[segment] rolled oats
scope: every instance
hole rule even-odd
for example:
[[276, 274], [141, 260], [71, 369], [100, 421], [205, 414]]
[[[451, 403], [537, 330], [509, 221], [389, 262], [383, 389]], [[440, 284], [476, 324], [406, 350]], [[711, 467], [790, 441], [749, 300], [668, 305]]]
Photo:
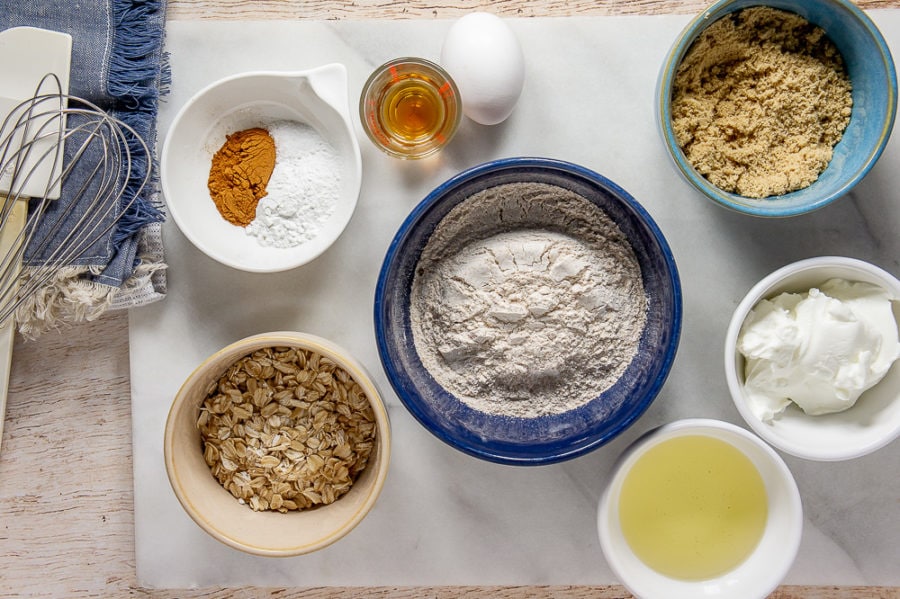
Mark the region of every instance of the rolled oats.
[[238, 360], [209, 388], [200, 409], [197, 425], [201, 435], [203, 456], [213, 475], [231, 494], [254, 510], [274, 510], [285, 512], [331, 503], [346, 493], [366, 466], [375, 446], [376, 428], [374, 412], [365, 392], [349, 374], [328, 358], [312, 351], [287, 347], [270, 347], [258, 350]]

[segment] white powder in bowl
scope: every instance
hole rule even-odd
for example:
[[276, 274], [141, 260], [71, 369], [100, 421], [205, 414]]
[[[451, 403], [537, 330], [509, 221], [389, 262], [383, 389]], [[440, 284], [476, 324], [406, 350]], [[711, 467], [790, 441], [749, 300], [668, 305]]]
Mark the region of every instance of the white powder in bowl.
[[638, 260], [621, 230], [600, 208], [578, 194], [553, 185], [537, 183], [509, 183], [478, 192], [457, 206], [439, 223], [423, 251], [412, 286], [410, 313], [414, 343], [423, 364], [438, 383], [472, 408], [492, 414], [525, 417], [562, 413], [583, 405], [616, 383], [636, 353], [646, 320], [647, 305]]
[[319, 233], [323, 224], [330, 218], [340, 198], [341, 178], [340, 157], [334, 149], [315, 129], [305, 124], [288, 121], [280, 121], [267, 128], [276, 146], [276, 162], [267, 187], [267, 195], [260, 199], [256, 211], [256, 217], [245, 229], [248, 234], [256, 238], [261, 245], [285, 248], [296, 246], [315, 238]]

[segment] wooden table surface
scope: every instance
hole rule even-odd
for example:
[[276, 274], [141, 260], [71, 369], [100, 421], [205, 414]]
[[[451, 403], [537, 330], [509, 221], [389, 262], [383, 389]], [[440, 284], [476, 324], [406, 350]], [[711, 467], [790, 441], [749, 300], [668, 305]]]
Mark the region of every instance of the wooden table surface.
[[[205, 589], [158, 591], [138, 588], [135, 573], [131, 425], [127, 314], [119, 312], [26, 342], [19, 338], [15, 345], [5, 428], [0, 449], [0, 597], [44, 596], [65, 597], [252, 597], [275, 596], [283, 598], [362, 597], [495, 597], [628, 598], [622, 587], [416, 587], [277, 589]], [[456, 18], [472, 10], [486, 10], [507, 17], [697, 13], [711, 2], [702, 0], [454, 0], [446, 2], [366, 0], [168, 0], [168, 19], [271, 19]], [[776, 598], [900, 597], [900, 588], [782, 586], [772, 596]], [[900, 8], [900, 0], [859, 0], [862, 9]]]

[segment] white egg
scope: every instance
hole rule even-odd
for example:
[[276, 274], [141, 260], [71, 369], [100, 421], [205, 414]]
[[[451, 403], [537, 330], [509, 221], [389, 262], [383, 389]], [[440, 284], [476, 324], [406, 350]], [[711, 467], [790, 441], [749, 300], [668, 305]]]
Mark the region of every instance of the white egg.
[[525, 74], [524, 56], [518, 40], [507, 24], [495, 15], [483, 12], [473, 12], [459, 19], [451, 25], [443, 44], [441, 54], [441, 64], [454, 80], [459, 90], [464, 115], [481, 124], [492, 125], [504, 121], [512, 112], [522, 92]]

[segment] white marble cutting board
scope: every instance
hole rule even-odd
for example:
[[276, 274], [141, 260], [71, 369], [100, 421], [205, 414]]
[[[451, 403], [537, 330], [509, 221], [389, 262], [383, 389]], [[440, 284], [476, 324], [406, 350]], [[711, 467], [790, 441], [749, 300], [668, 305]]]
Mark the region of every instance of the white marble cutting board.
[[[160, 303], [131, 311], [130, 333], [134, 444], [136, 565], [139, 584], [150, 587], [504, 584], [603, 584], [617, 582], [601, 554], [595, 527], [596, 506], [614, 459], [637, 435], [664, 422], [685, 417], [712, 417], [744, 425], [729, 398], [723, 374], [722, 346], [729, 317], [744, 293], [760, 278], [788, 262], [816, 255], [837, 254], [864, 259], [900, 275], [900, 137], [898, 133], [868, 177], [845, 199], [812, 215], [777, 221], [750, 218], [718, 208], [688, 188], [668, 162], [653, 121], [654, 81], [666, 50], [688, 20], [687, 16], [530, 19], [509, 20], [524, 46], [528, 76], [520, 104], [507, 123], [491, 128], [465, 122], [450, 148], [429, 162], [401, 163], [378, 152], [357, 127], [365, 170], [357, 213], [337, 244], [311, 264], [276, 276], [241, 273], [214, 262], [190, 245], [171, 221], [163, 227], [169, 271], [169, 297]], [[435, 186], [461, 170], [489, 160], [513, 156], [541, 156], [568, 160], [598, 171], [628, 190], [653, 215], [673, 249], [682, 278], [685, 309], [681, 344], [671, 375], [654, 404], [628, 432], [591, 454], [559, 465], [529, 468], [500, 466], [465, 456], [431, 436], [406, 412], [384, 377], [374, 344], [372, 301], [377, 273], [388, 244], [407, 212]], [[324, 335], [347, 348], [370, 369], [386, 398], [393, 426], [394, 454], [386, 486], [372, 513], [349, 536], [317, 554], [287, 559], [251, 557], [209, 538], [181, 509], [168, 484], [162, 458], [163, 427], [171, 399], [188, 373], [213, 351], [246, 335], [284, 328]], [[353, 103], [371, 69], [390, 58], [407, 54], [436, 59], [449, 21], [222, 22], [170, 21], [166, 48], [171, 54], [174, 84], [160, 114], [160, 140], [177, 111], [195, 91], [223, 76], [255, 69], [303, 69], [337, 61], [348, 66]], [[798, 557], [785, 584], [900, 585], [900, 444], [894, 443], [873, 455], [845, 463], [817, 463], [786, 457], [801, 490], [805, 511], [804, 536]], [[900, 53], [900, 10], [871, 12], [897, 57]]]

